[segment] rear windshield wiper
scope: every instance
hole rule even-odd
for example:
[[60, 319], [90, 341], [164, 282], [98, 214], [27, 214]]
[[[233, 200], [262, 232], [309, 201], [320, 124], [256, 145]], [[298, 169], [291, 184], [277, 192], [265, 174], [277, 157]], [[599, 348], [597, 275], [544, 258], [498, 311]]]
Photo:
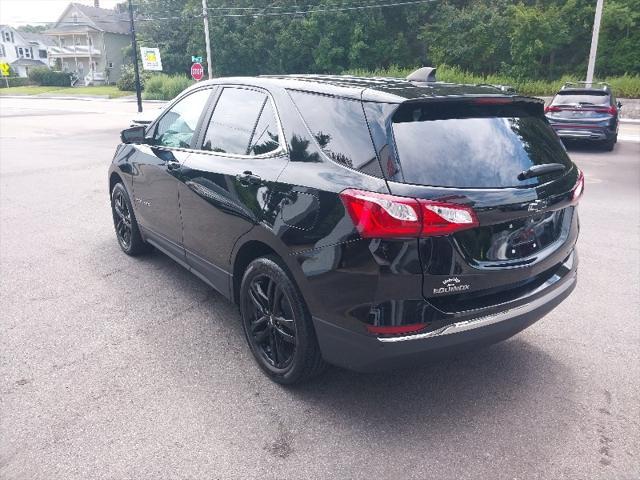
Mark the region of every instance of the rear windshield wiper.
[[522, 181], [530, 178], [550, 173], [557, 171], [563, 171], [567, 168], [565, 165], [557, 163], [547, 163], [549, 164], [534, 165], [518, 174], [518, 180]]

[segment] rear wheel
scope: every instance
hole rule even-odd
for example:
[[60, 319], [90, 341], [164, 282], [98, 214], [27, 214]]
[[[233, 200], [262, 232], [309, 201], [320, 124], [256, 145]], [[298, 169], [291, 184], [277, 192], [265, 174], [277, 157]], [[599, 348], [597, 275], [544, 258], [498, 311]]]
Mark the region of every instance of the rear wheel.
[[309, 312], [297, 287], [276, 258], [270, 256], [257, 259], [250, 263], [243, 276], [240, 292], [240, 307], [244, 330], [249, 347], [262, 370], [274, 381], [283, 384], [299, 383], [315, 376], [324, 370], [326, 364], [322, 359]]
[[148, 244], [142, 239], [128, 194], [122, 183], [117, 183], [114, 187], [111, 194], [111, 203], [114, 226], [118, 242], [122, 250], [127, 254], [133, 256], [139, 255], [148, 252], [152, 250], [152, 246]]
[[617, 141], [617, 137], [618, 136], [614, 137], [605, 141], [603, 145], [604, 150], [607, 151], [612, 151], [614, 148]]

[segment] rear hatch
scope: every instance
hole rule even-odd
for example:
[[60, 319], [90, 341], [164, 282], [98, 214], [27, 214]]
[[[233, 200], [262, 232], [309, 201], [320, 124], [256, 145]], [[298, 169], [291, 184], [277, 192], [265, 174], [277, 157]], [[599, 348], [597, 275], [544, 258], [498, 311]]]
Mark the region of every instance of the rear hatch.
[[[471, 208], [478, 222], [447, 235], [428, 235], [418, 239], [423, 272], [423, 296], [444, 312], [459, 312], [506, 302], [522, 295], [527, 288], [533, 289], [545, 282], [571, 253], [577, 234], [577, 217], [574, 213], [574, 190], [581, 174], [569, 158], [563, 146], [544, 117], [542, 104], [531, 99], [517, 98], [479, 98], [451, 101], [405, 102], [393, 112], [390, 125], [394, 141], [397, 165], [390, 167], [387, 160], [388, 183], [392, 194]], [[524, 178], [521, 174], [537, 166], [555, 164], [549, 172]]]

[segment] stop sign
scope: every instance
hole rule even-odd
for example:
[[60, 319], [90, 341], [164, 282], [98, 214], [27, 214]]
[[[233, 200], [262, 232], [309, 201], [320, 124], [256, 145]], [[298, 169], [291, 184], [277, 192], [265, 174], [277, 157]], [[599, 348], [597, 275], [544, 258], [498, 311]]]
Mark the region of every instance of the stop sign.
[[203, 78], [204, 72], [204, 70], [202, 64], [198, 63], [194, 63], [191, 67], [191, 75], [194, 80], [199, 81]]

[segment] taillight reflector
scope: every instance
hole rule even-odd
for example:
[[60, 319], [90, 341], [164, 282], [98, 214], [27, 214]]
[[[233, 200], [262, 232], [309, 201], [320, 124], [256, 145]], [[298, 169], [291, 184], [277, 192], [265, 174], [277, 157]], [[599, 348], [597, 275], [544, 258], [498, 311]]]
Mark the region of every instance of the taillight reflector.
[[394, 326], [376, 326], [368, 325], [367, 328], [368, 332], [373, 334], [380, 335], [396, 335], [416, 333], [425, 328], [428, 325], [425, 323], [416, 323], [418, 324], [413, 324]]
[[562, 109], [556, 106], [550, 106], [552, 105], [545, 107], [544, 111], [546, 112], [544, 113], [553, 112], [558, 112]]
[[339, 194], [360, 235], [365, 238], [411, 238], [425, 236], [445, 235], [458, 231], [478, 226], [478, 220], [472, 208], [455, 204], [403, 197], [385, 194], [352, 189], [348, 189]]

